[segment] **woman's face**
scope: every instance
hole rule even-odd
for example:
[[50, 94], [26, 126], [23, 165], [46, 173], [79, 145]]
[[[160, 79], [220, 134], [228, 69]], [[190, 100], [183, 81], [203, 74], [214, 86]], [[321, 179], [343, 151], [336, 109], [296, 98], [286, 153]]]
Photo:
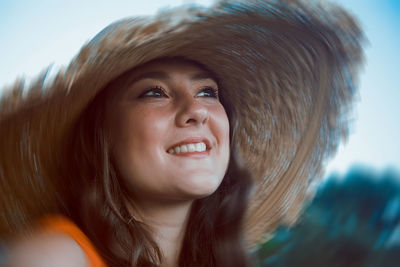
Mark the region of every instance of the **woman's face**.
[[178, 61], [174, 60], [149, 63], [135, 70], [131, 82], [120, 91], [110, 104], [107, 111], [109, 124], [111, 128], [112, 152], [118, 169], [133, 196], [137, 200], [161, 201], [192, 200], [212, 194], [219, 186], [225, 174], [229, 158], [229, 123], [225, 110], [218, 98], [218, 85], [209, 73], [196, 65], [185, 61]]

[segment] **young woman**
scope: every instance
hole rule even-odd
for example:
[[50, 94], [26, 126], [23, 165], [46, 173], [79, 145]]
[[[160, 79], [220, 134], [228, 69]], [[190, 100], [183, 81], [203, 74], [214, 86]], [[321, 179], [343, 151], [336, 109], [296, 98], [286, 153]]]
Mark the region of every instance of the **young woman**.
[[308, 193], [308, 184], [321, 174], [324, 159], [334, 152], [340, 138], [346, 134], [346, 116], [354, 93], [353, 84], [361, 59], [361, 33], [352, 18], [340, 8], [296, 1], [256, 1], [247, 3], [224, 1], [209, 10], [189, 8], [166, 11], [155, 18], [127, 19], [110, 25], [85, 46], [66, 70], [61, 72], [52, 80], [40, 80], [25, 94], [18, 94], [22, 88], [19, 82], [3, 96], [1, 107], [0, 159], [1, 191], [1, 236], [9, 245], [7, 265], [12, 266], [247, 266], [247, 251], [281, 223], [293, 224]]

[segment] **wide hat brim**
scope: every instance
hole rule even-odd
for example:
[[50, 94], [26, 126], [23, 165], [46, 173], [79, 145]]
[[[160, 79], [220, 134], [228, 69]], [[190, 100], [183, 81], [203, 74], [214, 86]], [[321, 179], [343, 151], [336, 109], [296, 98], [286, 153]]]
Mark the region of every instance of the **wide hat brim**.
[[83, 47], [67, 68], [50, 79], [40, 78], [26, 89], [21, 80], [3, 94], [0, 109], [0, 193], [3, 197], [0, 204], [1, 213], [0, 234], [4, 235], [18, 231], [35, 217], [58, 210], [62, 202], [57, 185], [57, 167], [62, 159], [62, 148], [80, 114], [97, 93], [112, 80], [131, 68], [160, 57], [184, 57], [199, 62], [215, 73], [220, 82], [222, 99], [231, 116], [231, 126], [235, 130], [231, 142], [236, 158], [251, 171], [255, 184], [245, 223], [246, 236], [250, 244], [256, 244], [264, 233], [270, 232], [281, 223], [293, 223], [297, 217], [303, 202], [309, 192], [311, 182], [321, 176], [325, 161], [336, 151], [339, 141], [348, 134], [347, 124], [348, 114], [355, 92], [354, 84], [362, 58], [361, 44], [363, 35], [353, 18], [337, 6], [299, 1], [272, 1], [223, 1], [208, 9], [190, 6], [164, 11], [153, 17], [123, 19], [107, 27]]

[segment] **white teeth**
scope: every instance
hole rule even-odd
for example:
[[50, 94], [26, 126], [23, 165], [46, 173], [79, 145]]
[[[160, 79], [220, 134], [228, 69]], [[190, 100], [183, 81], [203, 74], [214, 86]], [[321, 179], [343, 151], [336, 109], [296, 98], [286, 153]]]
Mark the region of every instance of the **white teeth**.
[[188, 147], [188, 152], [193, 152], [197, 149], [196, 148], [194, 144], [189, 144], [187, 145]]
[[202, 152], [206, 151], [206, 146], [204, 142], [200, 142], [198, 143], [185, 144], [183, 145], [177, 146], [168, 150], [168, 153], [173, 154], [185, 153], [190, 152]]
[[179, 152], [184, 153], [188, 152], [188, 147], [185, 145], [183, 145], [179, 148], [181, 148], [181, 151]]
[[202, 151], [203, 150], [203, 146], [201, 145], [204, 143], [198, 143], [196, 144], [195, 145], [195, 150], [198, 151]]

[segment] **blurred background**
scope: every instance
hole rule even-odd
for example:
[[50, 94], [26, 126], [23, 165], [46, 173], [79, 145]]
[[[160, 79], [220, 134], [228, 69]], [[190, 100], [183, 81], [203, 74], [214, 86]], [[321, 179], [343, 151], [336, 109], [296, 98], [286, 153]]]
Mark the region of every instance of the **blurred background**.
[[[357, 17], [367, 36], [366, 49], [366, 63], [359, 80], [360, 91], [352, 118], [351, 133], [348, 140], [341, 145], [335, 157], [327, 164], [326, 175], [318, 188], [317, 194], [312, 203], [305, 207], [305, 212], [295, 227], [278, 229], [273, 238], [260, 246], [259, 250], [254, 253], [254, 266], [400, 266], [400, 155], [400, 84], [397, 79], [400, 75], [400, 0], [394, 0], [337, 0], [332, 2], [340, 4]], [[161, 1], [157, 0], [116, 0], [112, 1], [98, 0], [81, 1], [75, 0], [66, 1], [50, 0], [0, 0], [0, 95], [2, 87], [13, 82], [17, 77], [29, 80], [51, 65], [53, 74], [66, 65], [79, 50], [81, 46], [111, 22], [127, 16], [146, 15], [153, 14], [162, 8], [176, 6], [186, 2], [209, 6], [213, 1], [209, 0], [188, 1], [176, 0]]]
[[307, 206], [301, 218], [294, 227], [279, 227], [272, 239], [262, 244], [254, 254], [254, 266], [258, 267], [265, 266], [273, 267], [302, 266], [315, 267], [320, 266], [333, 267], [338, 266], [393, 267], [400, 266], [400, 192], [399, 173], [389, 169], [379, 173], [367, 167], [353, 167], [343, 176], [331, 175], [321, 184], [316, 195], [311, 204]]

